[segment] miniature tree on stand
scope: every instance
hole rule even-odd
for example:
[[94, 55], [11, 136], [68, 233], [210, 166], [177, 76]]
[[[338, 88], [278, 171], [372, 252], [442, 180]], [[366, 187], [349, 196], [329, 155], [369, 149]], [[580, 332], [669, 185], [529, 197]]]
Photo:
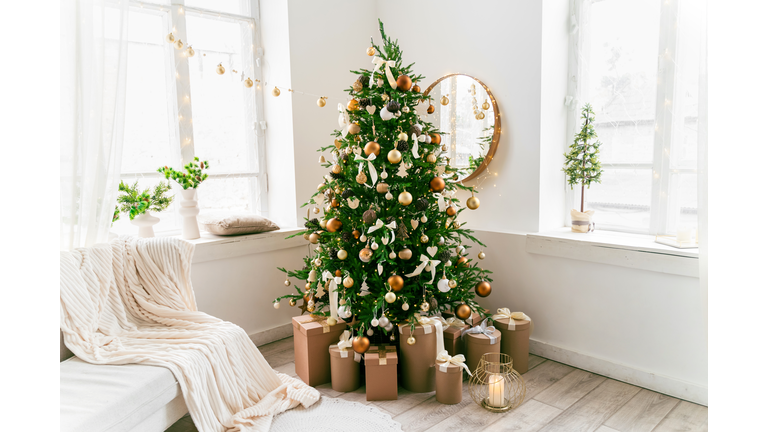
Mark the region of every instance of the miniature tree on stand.
[[[275, 300], [276, 309], [286, 297], [292, 306], [303, 298], [302, 309], [327, 316], [331, 325], [337, 317], [358, 319], [352, 325], [358, 336], [352, 344], [356, 352], [364, 352], [370, 342], [366, 337], [376, 335], [375, 340], [395, 340], [395, 324], [407, 322], [415, 326], [419, 316], [453, 308], [459, 318], [467, 319], [473, 310], [483, 313], [474, 300], [475, 291], [484, 297], [490, 294], [489, 271], [480, 268], [468, 258], [463, 239], [483, 245], [458, 223], [460, 213], [459, 200], [453, 197], [457, 189], [470, 190], [459, 183], [445, 183], [446, 161], [439, 131], [416, 113], [418, 103], [429, 104], [428, 113], [434, 112], [430, 97], [422, 94], [417, 82], [424, 78], [402, 63], [402, 54], [397, 44], [387, 37], [380, 20], [381, 48], [373, 43], [367, 54], [373, 57], [373, 70], [351, 71], [359, 76], [348, 91], [351, 97], [345, 109], [340, 104], [339, 130], [334, 131], [335, 143], [319, 150], [332, 152], [332, 162], [320, 161], [330, 170], [308, 203], [317, 214], [325, 204], [322, 219], [306, 219], [304, 237], [319, 247], [304, 259], [304, 269], [290, 271], [280, 268], [288, 277], [307, 282], [302, 288], [295, 286], [296, 293], [282, 296]], [[331, 311], [320, 312], [327, 305]]]
[[590, 232], [594, 230], [594, 225], [592, 218], [594, 214], [594, 210], [584, 211], [585, 187], [589, 188], [593, 182], [600, 183], [602, 171], [601, 164], [598, 158], [600, 143], [594, 130], [594, 113], [590, 104], [586, 104], [582, 109], [581, 117], [584, 121], [581, 130], [577, 133], [574, 141], [564, 155], [566, 160], [563, 170], [566, 174], [568, 183], [572, 190], [574, 185], [581, 184], [581, 204], [580, 211], [571, 210], [572, 224], [572, 232]]

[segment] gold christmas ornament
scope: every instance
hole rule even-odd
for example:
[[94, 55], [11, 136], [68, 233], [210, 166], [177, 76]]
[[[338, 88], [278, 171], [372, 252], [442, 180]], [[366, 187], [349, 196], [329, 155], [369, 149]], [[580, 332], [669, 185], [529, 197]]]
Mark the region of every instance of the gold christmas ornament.
[[408, 139], [408, 135], [404, 132], [400, 132], [398, 136], [398, 140], [401, 141], [407, 141]]
[[407, 260], [411, 259], [412, 255], [412, 251], [410, 249], [406, 248], [407, 249], [403, 249], [398, 252], [398, 257], [403, 260]]
[[435, 109], [434, 105], [430, 104], [427, 109], [427, 113], [430, 114], [434, 113]]
[[220, 75], [224, 74], [226, 71], [226, 70], [221, 63], [219, 63], [216, 68], [216, 73]]
[[352, 88], [354, 92], [360, 92], [363, 88], [363, 86], [361, 82], [360, 81], [356, 81], [354, 82], [353, 83]]
[[284, 282], [285, 287], [286, 286], [290, 286], [291, 284], [291, 283], [287, 278]]
[[330, 317], [326, 320], [328, 325], [333, 326], [337, 324], [337, 320], [332, 317]]
[[455, 288], [457, 285], [457, 281], [453, 279], [451, 279], [450, 281], [449, 279], [448, 285], [451, 289]]
[[374, 56], [376, 52], [374, 47], [370, 47], [366, 49], [368, 50], [366, 51], [368, 56]]
[[337, 164], [332, 167], [332, 172], [335, 174], [340, 174], [342, 170], [342, 167], [339, 165]]
[[412, 195], [408, 192], [404, 191], [399, 194], [398, 199], [399, 203], [404, 206], [408, 206], [412, 203], [413, 199]]
[[435, 145], [439, 145], [441, 142], [441, 135], [436, 133], [432, 133], [428, 135], [431, 139], [431, 144]]
[[308, 304], [306, 308], [307, 311], [311, 313], [314, 312], [315, 308], [314, 304]]
[[392, 292], [387, 292], [384, 297], [385, 301], [390, 304], [396, 301], [396, 295]]
[[355, 239], [357, 239], [359, 238], [361, 234], [360, 231], [356, 230], [353, 230], [352, 235], [353, 235]]
[[274, 87], [271, 93], [274, 97], [276, 97], [280, 96], [281, 93], [279, 88], [275, 87]]
[[380, 154], [380, 146], [377, 142], [371, 141], [370, 141], [365, 145], [364, 150], [364, 152], [366, 156], [368, 156], [373, 153], [377, 156]]
[[481, 260], [485, 259], [486, 255], [482, 250], [478, 255], [478, 258]]
[[330, 232], [336, 232], [341, 229], [342, 225], [342, 222], [338, 219], [334, 217], [328, 221], [326, 225], [326, 229]]
[[181, 39], [177, 39], [174, 45], [176, 49], [182, 49], [184, 45]]
[[305, 290], [308, 291], [311, 289], [311, 283], [307, 282], [305, 285]]
[[292, 307], [294, 307], [296, 304], [296, 300], [294, 299], [290, 299], [289, 301], [289, 305]]
[[388, 161], [393, 164], [399, 163], [402, 159], [402, 155], [400, 151], [396, 149], [392, 149], [388, 154], [387, 157]]
[[394, 342], [396, 339], [396, 338], [395, 334], [391, 334], [393, 335], [390, 335], [389, 339]]
[[191, 46], [189, 46], [185, 52], [185, 54], [189, 57], [193, 57], [195, 53], [195, 52]]
[[457, 261], [457, 266], [466, 267], [468, 266], [468, 262], [467, 258], [462, 256]]
[[320, 97], [317, 101], [317, 103], [318, 107], [322, 107], [326, 106], [326, 97]]
[[251, 78], [247, 78], [244, 82], [244, 86], [247, 88], [249, 88], [253, 87], [254, 84], [252, 79]]
[[402, 289], [404, 285], [404, 281], [402, 277], [398, 275], [393, 275], [389, 277], [387, 281], [392, 288], [393, 291], [398, 292]]
[[303, 235], [304, 239], [308, 241], [309, 239], [309, 235], [308, 233], [304, 233]]
[[363, 184], [367, 181], [367, 177], [364, 172], [361, 171], [357, 174], [356, 179], [357, 183], [362, 184]]
[[366, 263], [369, 262], [373, 254], [373, 251], [368, 247], [364, 247], [366, 248], [361, 249], [359, 253], [359, 258], [362, 262]]
[[429, 163], [436, 163], [437, 159], [435, 155], [431, 153], [427, 156], [426, 161]]
[[490, 295], [492, 290], [492, 288], [489, 282], [485, 281], [481, 281], [476, 285], [475, 290], [476, 294], [481, 297], [486, 297]]
[[453, 224], [454, 229], [458, 229], [462, 226], [461, 225], [458, 221], [454, 221]]
[[376, 185], [376, 189], [378, 193], [387, 193], [388, 191], [388, 184], [386, 183], [380, 182]]
[[445, 188], [445, 182], [443, 178], [435, 176], [430, 182], [430, 187], [432, 191], [437, 192], [442, 192]]
[[312, 211], [313, 211], [314, 214], [319, 214], [320, 210], [318, 209], [320, 208], [314, 207]]
[[165, 40], [169, 43], [173, 43], [175, 40], [175, 35], [174, 37], [173, 33], [168, 33], [170, 34], [166, 35]]
[[408, 303], [404, 303], [401, 308], [405, 311], [409, 310], [410, 307], [409, 307]]
[[337, 254], [338, 259], [343, 260], [345, 260], [348, 256], [348, 252], [345, 250], [342, 249], [338, 251]]
[[347, 105], [347, 109], [350, 111], [356, 111], [359, 109], [359, 105], [357, 100], [355, 99], [353, 99], [349, 101]]
[[450, 103], [448, 102], [450, 102], [448, 97], [444, 95], [444, 96], [441, 97], [440, 101], [441, 105], [446, 106]]
[[413, 87], [411, 89], [412, 92], [416, 93], [420, 93], [421, 91], [420, 87], [417, 85], [413, 85]]
[[490, 104], [488, 103], [487, 98], [486, 100], [482, 105], [482, 109], [484, 110], [488, 110], [490, 108]]
[[349, 288], [350, 288], [354, 285], [354, 281], [351, 277], [347, 276], [343, 281], [343, 283], [344, 287]]
[[485, 114], [483, 112], [479, 112], [476, 117], [479, 120], [483, 120], [485, 118]]
[[430, 308], [430, 304], [425, 301], [421, 303], [420, 308], [423, 312], [428, 312]]
[[405, 341], [410, 345], [414, 345], [416, 341], [414, 337], [412, 336], [411, 336]]
[[317, 244], [319, 240], [320, 236], [316, 233], [312, 233], [311, 235], [310, 233], [309, 239], [310, 243], [315, 244]]
[[455, 309], [454, 310], [455, 315], [460, 319], [464, 320], [468, 319], [471, 315], [471, 311], [470, 307], [466, 304], [462, 303], [462, 304], [457, 305]]
[[352, 124], [350, 124], [347, 129], [350, 134], [354, 135], [358, 134], [361, 130], [361, 128], [358, 124], [354, 123]]
[[425, 234], [423, 234], [420, 238], [421, 243], [427, 243], [429, 241], [429, 237]]
[[406, 91], [410, 90], [412, 86], [412, 82], [411, 78], [406, 75], [400, 75], [397, 79], [397, 88], [402, 91]]
[[467, 208], [472, 209], [470, 210], [475, 210], [479, 208], [480, 202], [479, 198], [478, 198], [473, 195], [467, 200], [466, 204]]
[[368, 338], [364, 336], [358, 336], [353, 339], [352, 344], [353, 349], [356, 353], [363, 354], [367, 351], [370, 346], [370, 342]]
[[452, 205], [446, 209], [446, 211], [447, 215], [452, 217], [456, 215], [457, 211], [456, 207]]

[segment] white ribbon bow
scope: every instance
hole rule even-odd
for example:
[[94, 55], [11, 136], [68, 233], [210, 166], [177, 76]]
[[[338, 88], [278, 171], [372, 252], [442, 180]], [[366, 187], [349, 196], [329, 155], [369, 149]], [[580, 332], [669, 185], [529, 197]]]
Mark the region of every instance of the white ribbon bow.
[[380, 229], [380, 228], [385, 227], [389, 229], [391, 238], [388, 242], [393, 242], [395, 239], [395, 235], [394, 231], [397, 226], [396, 221], [393, 221], [386, 225], [379, 219], [377, 219], [376, 224], [368, 228], [367, 233], [370, 234]]
[[345, 351], [352, 347], [352, 335], [350, 331], [346, 330], [340, 335], [339, 340], [340, 340], [337, 344], [337, 346], [341, 351]]
[[385, 72], [388, 81], [390, 85], [393, 89], [397, 87], [397, 83], [389, 67], [396, 67], [396, 62], [391, 60], [387, 61], [377, 56], [372, 59], [374, 66], [372, 73], [369, 87], [372, 88], [373, 86], [373, 81], [374, 73], [380, 70], [382, 65], [386, 66], [385, 67]]
[[412, 154], [415, 159], [419, 159], [419, 155], [418, 151], [419, 149], [418, 144], [419, 142], [415, 133], [411, 135], [414, 142], [414, 143], [412, 147]]
[[419, 316], [418, 321], [425, 329], [425, 334], [428, 334], [431, 329], [429, 326], [434, 325], [435, 326], [436, 340], [436, 355], [443, 351], [444, 351], [443, 328], [442, 323], [438, 320], [434, 318], [420, 317]]
[[437, 200], [438, 205], [440, 213], [445, 211], [447, 207], [443, 196], [441, 193], [433, 193], [433, 197], [437, 199]]
[[450, 363], [462, 367], [467, 371], [470, 376], [472, 376], [471, 371], [465, 363], [466, 359], [464, 355], [460, 354], [451, 357], [447, 350], [442, 350], [438, 355], [436, 359], [439, 362], [444, 362], [443, 364], [439, 364], [438, 367], [442, 372], [447, 372], [447, 365]]
[[427, 256], [422, 254], [420, 258], [421, 263], [412, 273], [405, 275], [408, 277], [412, 277], [421, 274], [421, 273], [427, 265], [431, 263], [430, 268], [431, 266], [431, 277], [430, 281], [426, 283], [430, 285], [433, 281], [436, 273], [436, 266], [442, 262], [439, 260], [430, 260]]
[[341, 282], [341, 277], [335, 277], [330, 271], [326, 270], [322, 273], [322, 278], [324, 282], [330, 280], [330, 283], [328, 288], [329, 292], [330, 310], [330, 317], [338, 321], [338, 294], [337, 290], [338, 286]]
[[509, 320], [508, 327], [509, 330], [515, 330], [515, 320], [526, 320], [531, 322], [531, 331], [533, 328], [533, 323], [530, 317], [528, 317], [525, 313], [521, 312], [512, 312], [507, 308], [501, 308], [497, 309], [497, 313], [492, 316], [492, 318], [495, 321], [499, 319], [505, 319], [505, 318]]
[[378, 179], [378, 175], [376, 170], [372, 162], [372, 161], [376, 159], [376, 153], [372, 153], [366, 158], [359, 155], [355, 155], [355, 162], [360, 161], [360, 166], [359, 170], [362, 170], [363, 165], [367, 160], [368, 164], [369, 172], [371, 176], [372, 185], [375, 185]]
[[347, 127], [350, 123], [349, 118], [349, 114], [340, 102], [338, 105], [339, 114], [338, 123], [341, 129], [342, 137], [346, 137], [348, 133]]
[[463, 327], [467, 324], [464, 321], [458, 318], [454, 317], [449, 317], [449, 318], [445, 320], [446, 324], [446, 327]]
[[463, 330], [461, 335], [462, 339], [467, 334], [483, 334], [487, 336], [490, 340], [491, 345], [495, 344], [497, 339], [494, 335], [495, 330], [496, 330], [494, 326], [487, 326], [487, 318], [481, 322], [480, 325]]

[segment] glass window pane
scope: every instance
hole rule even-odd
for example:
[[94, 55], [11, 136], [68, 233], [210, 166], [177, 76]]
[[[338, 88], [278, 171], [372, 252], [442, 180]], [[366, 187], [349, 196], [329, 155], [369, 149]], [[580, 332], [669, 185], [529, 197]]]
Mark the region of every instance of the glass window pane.
[[670, 188], [669, 207], [666, 234], [675, 234], [679, 228], [694, 228], [698, 226], [697, 191], [697, 174], [672, 174], [670, 181]]
[[[242, 22], [199, 16], [190, 12], [186, 14], [188, 38], [197, 53], [190, 59], [190, 78], [195, 154], [202, 159], [210, 161], [212, 173], [256, 172], [257, 167], [256, 150], [256, 137], [253, 125], [256, 120], [255, 95], [256, 85], [250, 88], [244, 86], [243, 79], [254, 76], [253, 45], [253, 30], [249, 22]], [[216, 71], [216, 67], [220, 62], [227, 70], [220, 76]]]
[[[650, 228], [651, 180], [651, 169], [604, 169], [602, 176], [602, 183], [593, 185], [585, 192], [585, 210], [595, 210], [595, 219], [596, 229], [605, 229], [622, 230], [647, 233]], [[577, 191], [576, 196], [580, 200], [580, 188], [574, 187]], [[579, 209], [579, 203], [576, 203], [574, 208]]]
[[254, 177], [247, 178], [208, 178], [198, 189], [198, 200], [201, 210], [255, 211], [257, 207], [253, 201], [255, 195], [253, 191], [257, 191], [257, 183], [258, 179]]
[[222, 12], [239, 15], [250, 16], [249, 0], [185, 0], [185, 5], [188, 7], [195, 7], [208, 10]]

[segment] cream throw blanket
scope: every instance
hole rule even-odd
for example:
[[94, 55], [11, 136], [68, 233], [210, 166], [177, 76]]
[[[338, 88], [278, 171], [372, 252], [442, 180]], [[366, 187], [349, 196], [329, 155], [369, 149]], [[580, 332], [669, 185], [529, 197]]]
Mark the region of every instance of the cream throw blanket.
[[180, 384], [187, 406], [196, 426], [201, 432], [218, 431], [268, 431], [273, 415], [303, 404], [306, 408], [319, 400], [318, 391], [291, 377], [274, 371], [241, 328], [197, 310], [190, 279], [193, 245], [180, 239], [166, 238], [141, 239], [126, 236], [113, 240], [110, 244], [61, 253], [60, 323], [66, 346], [81, 359], [94, 364], [144, 364], [168, 367]]

